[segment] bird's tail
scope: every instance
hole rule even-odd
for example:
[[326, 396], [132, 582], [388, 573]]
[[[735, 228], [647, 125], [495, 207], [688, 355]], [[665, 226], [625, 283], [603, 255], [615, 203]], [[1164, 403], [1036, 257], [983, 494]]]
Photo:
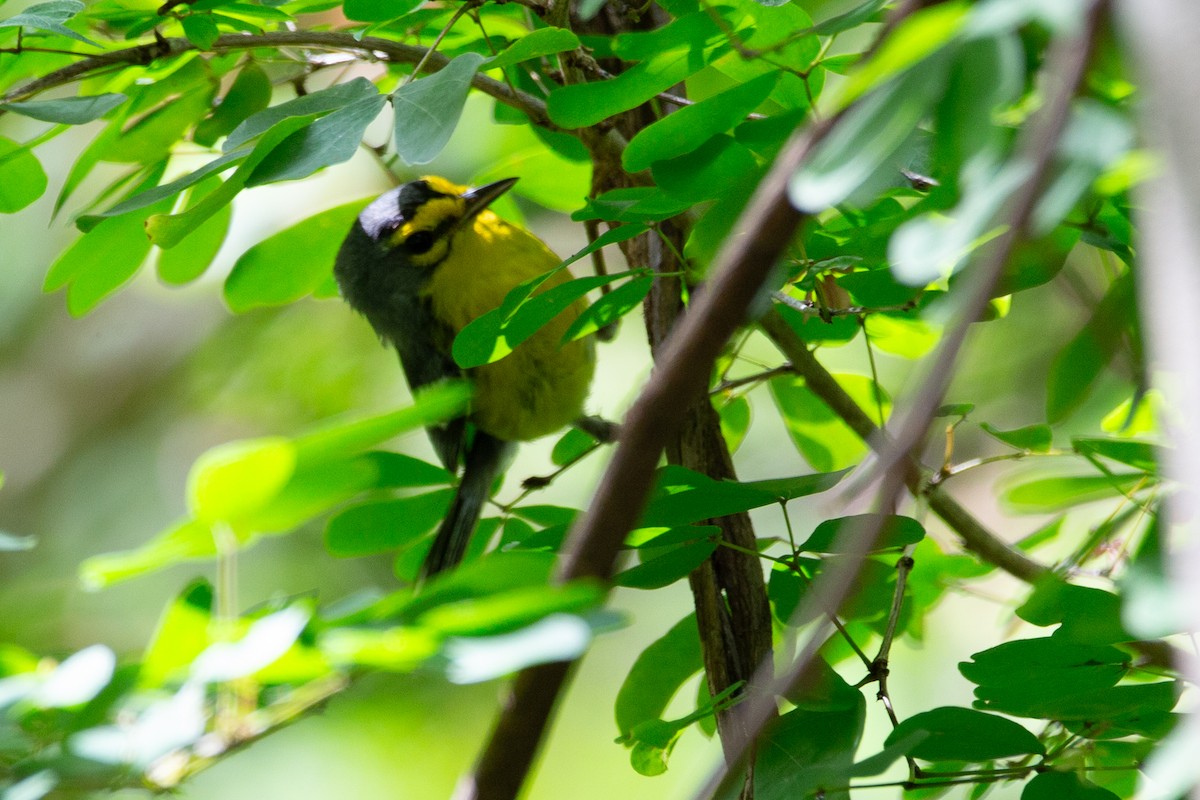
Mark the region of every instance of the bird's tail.
[[511, 444], [476, 429], [466, 455], [463, 475], [448, 511], [440, 526], [431, 549], [421, 569], [421, 581], [456, 566], [463, 558], [471, 536], [496, 478], [504, 466], [511, 448]]

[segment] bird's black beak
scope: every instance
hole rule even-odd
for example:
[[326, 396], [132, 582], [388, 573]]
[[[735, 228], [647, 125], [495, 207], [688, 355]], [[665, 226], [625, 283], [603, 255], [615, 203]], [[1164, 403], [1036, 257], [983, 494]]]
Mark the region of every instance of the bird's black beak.
[[463, 221], [469, 220], [489, 206], [493, 202], [514, 186], [518, 179], [514, 177], [503, 179], [471, 190], [461, 195], [466, 203], [466, 208]]

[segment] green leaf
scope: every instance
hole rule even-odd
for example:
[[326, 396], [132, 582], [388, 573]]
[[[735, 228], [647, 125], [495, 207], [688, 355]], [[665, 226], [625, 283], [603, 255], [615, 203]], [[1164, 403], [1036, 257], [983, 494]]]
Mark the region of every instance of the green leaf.
[[193, 465], [188, 478], [189, 509], [199, 520], [210, 523], [235, 521], [260, 508], [277, 495], [294, 473], [297, 457], [295, 443], [282, 437], [265, 437], [226, 443], [212, 448], [201, 455]]
[[778, 502], [827, 490], [837, 483], [844, 473], [831, 473], [808, 475], [787, 479], [742, 483], [731, 481], [717, 481], [701, 474], [679, 466], [668, 466], [659, 471], [655, 488], [638, 527], [677, 527], [739, 513]]
[[29, 150], [16, 142], [0, 136], [0, 213], [14, 213], [32, 204], [45, 192], [48, 184], [47, 177], [37, 157]]
[[778, 81], [779, 73], [771, 72], [765, 74], [668, 115], [638, 132], [622, 153], [622, 164], [628, 172], [636, 172], [648, 168], [655, 162], [679, 157], [693, 151], [714, 135], [728, 131], [744, 121], [748, 114], [764, 102]]
[[307, 177], [321, 169], [349, 160], [358, 150], [365, 130], [379, 114], [386, 100], [383, 95], [376, 94], [350, 103], [295, 131], [268, 152], [245, 181], [247, 187]]
[[347, 0], [344, 4], [344, 12], [347, 18], [351, 20], [367, 22], [381, 22], [405, 16], [422, 5], [424, 0], [370, 0]]
[[1119, 800], [1118, 796], [1110, 791], [1081, 778], [1075, 772], [1061, 772], [1052, 770], [1038, 773], [1025, 786], [1021, 795], [1021, 800]]
[[316, 463], [349, 456], [380, 444], [406, 431], [438, 424], [461, 414], [467, 409], [473, 390], [467, 381], [443, 381], [417, 392], [413, 405], [377, 415], [349, 418], [328, 423], [294, 439], [298, 458], [303, 463]]
[[570, 30], [554, 27], [547, 27], [534, 30], [521, 37], [501, 53], [485, 60], [480, 68], [486, 70], [504, 68], [531, 59], [554, 54], [579, 47], [580, 43], [579, 38]]
[[1091, 645], [1103, 645], [1132, 641], [1135, 637], [1125, 630], [1121, 622], [1121, 599], [1116, 595], [1097, 588], [1072, 585], [1052, 576], [1038, 582], [1030, 596], [1016, 611], [1017, 616], [1032, 624], [1044, 627], [1061, 623], [1061, 627], [1056, 631], [1055, 636], [1070, 642]]
[[394, 127], [394, 143], [397, 154], [406, 164], [417, 165], [429, 163], [442, 151], [458, 123], [473, 78], [484, 61], [484, 57], [476, 53], [465, 53], [454, 59], [441, 70], [429, 76], [415, 80], [397, 89], [390, 97], [395, 112]]
[[223, 145], [223, 151], [229, 153], [275, 127], [281, 122], [292, 117], [318, 117], [343, 108], [358, 102], [379, 96], [379, 91], [369, 80], [359, 77], [345, 83], [335, 84], [325, 89], [307, 94], [258, 112], [247, 118], [230, 133]]
[[260, 139], [235, 171], [221, 186], [185, 211], [177, 214], [159, 214], [150, 216], [145, 223], [146, 231], [153, 243], [165, 249], [175, 246], [206, 220], [231, 201], [246, 185], [257, 166], [295, 131], [310, 124], [309, 118], [292, 116], [283, 120]]
[[62, 24], [83, 10], [86, 5], [78, 0], [50, 0], [52, 1], [29, 5], [23, 12], [4, 20], [0, 20], [0, 28], [13, 27], [21, 27], [44, 31], [67, 37], [97, 47], [101, 46]]
[[981, 428], [987, 433], [1001, 442], [1017, 449], [1035, 452], [1047, 452], [1052, 446], [1053, 433], [1049, 425], [1037, 424], [1006, 431], [1000, 430], [988, 423], [980, 423]]
[[250, 61], [239, 72], [234, 82], [211, 114], [197, 124], [193, 134], [193, 141], [204, 146], [211, 146], [221, 137], [229, 134], [251, 116], [264, 110], [269, 106], [272, 90], [270, 79], [256, 61]]
[[[82, 316], [133, 276], [149, 254], [151, 242], [146, 237], [143, 214], [132, 213], [103, 219], [89, 232], [77, 240], [55, 262], [48, 271], [43, 290], [49, 292], [67, 286], [67, 307], [72, 315]], [[169, 210], [171, 200], [161, 200], [150, 207], [151, 212]]]
[[729, 136], [721, 134], [713, 137], [694, 151], [680, 157], [654, 163], [651, 172], [657, 184], [666, 192], [674, 197], [693, 202], [718, 198], [726, 194], [731, 186], [743, 181], [753, 181], [758, 175], [757, 163], [751, 151]]
[[557, 466], [563, 466], [576, 460], [592, 450], [597, 446], [597, 439], [577, 428], [572, 427], [567, 430], [555, 444], [551, 454], [551, 461]]
[[661, 718], [672, 698], [683, 684], [703, 667], [698, 628], [693, 612], [682, 619], [661, 637], [649, 645], [637, 658], [617, 693], [614, 710], [618, 731], [627, 735], [638, 723]]
[[212, 620], [213, 592], [211, 584], [201, 578], [190, 583], [164, 610], [143, 656], [139, 672], [139, 682], [146, 686], [157, 687], [184, 678], [192, 662], [208, 644]]
[[613, 115], [634, 108], [673, 86], [703, 68], [708, 60], [728, 49], [727, 37], [705, 12], [695, 12], [651, 33], [625, 34], [618, 38], [620, 56], [628, 60], [644, 60], [611, 79], [570, 85], [554, 90], [546, 100], [551, 119], [562, 128], [574, 129], [592, 126]]
[[208, 525], [193, 519], [186, 519], [173, 525], [148, 542], [133, 550], [120, 553], [103, 554], [86, 559], [80, 566], [80, 574], [83, 584], [90, 589], [98, 589], [181, 562], [214, 557], [217, 552], [214, 536]]
[[99, 95], [58, 99], [52, 100], [0, 103], [1, 109], [46, 122], [75, 125], [94, 121], [123, 103], [128, 99], [126, 95], [117, 93], [108, 93]]
[[846, 201], [861, 206], [881, 188], [891, 184], [905, 165], [907, 149], [915, 139], [919, 124], [941, 91], [945, 78], [944, 66], [940, 60], [932, 60], [873, 93], [849, 109], [814, 149], [789, 183], [789, 197], [798, 210], [815, 213]]
[[883, 8], [889, 0], [867, 0], [854, 9], [823, 21], [814, 26], [814, 33], [823, 36], [831, 36], [855, 28], [873, 19]]
[[675, 216], [689, 208], [691, 203], [670, 196], [656, 187], [640, 186], [610, 190], [597, 197], [588, 199], [583, 209], [572, 213], [572, 220], [581, 221], [595, 219], [640, 224], [659, 221]]
[[431, 531], [444, 517], [454, 492], [452, 488], [429, 493], [391, 500], [363, 503], [344, 510], [330, 520], [325, 531], [325, 544], [328, 551], [336, 557], [358, 557], [397, 550], [410, 544]]
[[[798, 708], [783, 714], [759, 746], [757, 763], [755, 767], [755, 796], [770, 800], [808, 796], [822, 787], [848, 785], [853, 756], [861, 739], [865, 715], [865, 702], [860, 694], [854, 707], [827, 711], [817, 711]], [[845, 793], [829, 793], [827, 797], [846, 797]]]
[[1058, 355], [1051, 367], [1048, 383], [1046, 407], [1047, 420], [1052, 423], [1061, 421], [1082, 404], [1121, 344], [1133, 320], [1135, 298], [1132, 274], [1126, 271], [1112, 283], [1102, 300], [1095, 305], [1093, 315], [1079, 332]]
[[452, 354], [458, 366], [467, 369], [500, 360], [596, 287], [629, 277], [628, 273], [590, 276], [570, 280], [541, 292], [531, 293], [545, 283], [548, 278], [563, 267], [561, 266], [552, 271], [522, 283], [509, 292], [501, 306], [481, 315], [464, 327], [455, 338], [452, 348]]
[[848, 78], [837, 98], [837, 108], [844, 108], [863, 95], [904, 71], [909, 70], [951, 42], [969, 18], [969, 5], [962, 2], [949, 2], [918, 10], [906, 16], [882, 42], [870, 59], [860, 65]]
[[[576, 582], [560, 586], [528, 586], [441, 604], [419, 615], [417, 621], [422, 625], [448, 636], [476, 636], [502, 633], [519, 629], [553, 614], [577, 614], [595, 607], [604, 594], [598, 585], [590, 582]], [[486, 559], [477, 559], [476, 564]]]
[[562, 339], [564, 343], [585, 337], [615, 322], [639, 306], [652, 288], [654, 279], [651, 275], [631, 279], [605, 294], [578, 316], [563, 335]]
[[[771, 394], [782, 415], [793, 443], [813, 468], [822, 471], [833, 471], [855, 465], [867, 451], [867, 445], [796, 376], [779, 376], [770, 381]], [[859, 405], [877, 422], [881, 403], [885, 420], [891, 409], [891, 402], [887, 396], [876, 397], [877, 390], [882, 396], [882, 390], [868, 377], [856, 375], [835, 375], [836, 380]]]
[[823, 521], [816, 528], [807, 540], [798, 546], [801, 551], [827, 553], [845, 552], [847, 547], [853, 548], [852, 541], [842, 541], [844, 531], [860, 531], [881, 515], [885, 517], [882, 528], [873, 551], [902, 547], [919, 542], [926, 535], [923, 526], [916, 520], [906, 516], [892, 515], [862, 514]]
[[240, 314], [259, 307], [289, 304], [311, 294], [329, 277], [338, 247], [360, 212], [370, 200], [360, 200], [320, 212], [256, 244], [238, 258], [225, 282], [224, 295], [231, 310]]
[[[188, 246], [157, 251], [157, 268], [160, 279], [169, 284], [180, 285], [194, 280], [204, 273], [216, 257], [224, 242], [232, 219], [232, 208], [228, 204], [199, 226], [189, 237]], [[199, 185], [191, 193], [193, 197], [205, 195], [220, 183], [218, 178], [210, 177], [206, 182]]]
[[1086, 721], [1105, 720], [1135, 714], [1170, 711], [1176, 704], [1178, 688], [1175, 681], [1157, 683], [1124, 685], [1086, 691], [1070, 686], [1057, 686], [1052, 690], [1042, 682], [1029, 686], [981, 687], [976, 688], [976, 706], [1016, 716], [1067, 721]]
[[1129, 439], [1121, 439], [1097, 437], [1072, 437], [1072, 448], [1081, 455], [1099, 456], [1154, 474], [1158, 472], [1158, 449], [1154, 443]]
[[1130, 666], [1130, 657], [1115, 647], [1077, 644], [1055, 636], [1012, 641], [972, 654], [970, 662], [960, 662], [959, 671], [971, 682], [991, 688], [1019, 688], [1032, 684], [1045, 685], [1050, 692], [1105, 689], [1114, 686]]
[[1147, 475], [1135, 474], [1064, 476], [1033, 479], [1010, 485], [1001, 493], [1001, 499], [1015, 510], [1033, 513], [1046, 513], [1072, 506], [1128, 494], [1147, 482]]
[[751, 408], [749, 400], [744, 396], [739, 395], [729, 397], [719, 401], [717, 409], [720, 420], [722, 435], [730, 452], [736, 452], [747, 434], [751, 421]]
[[192, 13], [180, 19], [186, 39], [201, 50], [209, 50], [220, 36], [217, 24], [212, 15]]
[[622, 571], [613, 577], [613, 584], [628, 588], [641, 589], [659, 589], [669, 585], [685, 577], [711, 556], [718, 546], [716, 539], [702, 539], [671, 549], [667, 553], [647, 560], [640, 564]]
[[[247, 151], [239, 151], [219, 157], [190, 173], [166, 184], [154, 185], [144, 190], [135, 193], [101, 213], [80, 215], [76, 221], [77, 228], [88, 233], [103, 220], [123, 215], [155, 205], [177, 196], [185, 190], [220, 173], [246, 157]], [[219, 188], [221, 183], [213, 181], [210, 185]], [[172, 204], [160, 208], [169, 209]]]
[[888, 736], [885, 744], [890, 745], [915, 732], [924, 731], [929, 735], [906, 754], [926, 761], [948, 761], [979, 762], [1030, 754], [1042, 755], [1046, 750], [1037, 737], [1020, 725], [1005, 718], [969, 709], [956, 707], [941, 707], [906, 718]]

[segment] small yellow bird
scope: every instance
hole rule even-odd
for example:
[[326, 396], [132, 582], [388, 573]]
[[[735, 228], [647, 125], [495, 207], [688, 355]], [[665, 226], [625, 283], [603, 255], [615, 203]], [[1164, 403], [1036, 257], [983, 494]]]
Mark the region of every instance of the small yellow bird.
[[[517, 182], [513, 177], [471, 190], [434, 175], [402, 185], [378, 198], [361, 213], [338, 252], [334, 272], [344, 299], [365, 317], [383, 340], [395, 347], [412, 390], [465, 373], [450, 356], [453, 339], [469, 322], [498, 307], [513, 287], [556, 268], [562, 261], [536, 236], [499, 218], [488, 206]], [[501, 360], [464, 371], [476, 386], [469, 415], [428, 431], [436, 452], [448, 470], [464, 467], [458, 489], [421, 571], [424, 578], [450, 568], [460, 562], [494, 481], [505, 466], [516, 441], [533, 439], [556, 431], [580, 418], [594, 369], [594, 348], [590, 338], [562, 343], [564, 332], [587, 306], [581, 298]], [[572, 279], [563, 269], [539, 287], [540, 292]]]

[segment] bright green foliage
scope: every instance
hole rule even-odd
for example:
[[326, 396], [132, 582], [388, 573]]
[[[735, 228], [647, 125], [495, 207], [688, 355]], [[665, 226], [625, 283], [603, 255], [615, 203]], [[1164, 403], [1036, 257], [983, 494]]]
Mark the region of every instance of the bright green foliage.
[[[352, 407], [378, 390], [354, 363], [331, 381], [345, 419], [271, 424], [234, 420], [250, 431], [195, 457], [173, 521], [134, 549], [86, 558], [79, 572], [92, 589], [198, 562], [218, 563], [218, 585], [185, 576], [139, 658], [94, 643], [56, 660], [0, 642], [0, 798], [74, 798], [103, 786], [167, 789], [236, 748], [228, 730], [267, 735], [370, 671], [419, 672], [456, 684], [500, 679], [526, 667], [583, 657], [595, 637], [626, 624], [667, 630], [634, 655], [615, 699], [616, 736], [639, 776], [678, 775], [678, 754], [700, 735], [729, 734], [727, 722], [768, 690], [734, 674], [747, 613], [761, 614], [779, 674], [803, 651], [809, 666], [774, 698], [778, 718], [757, 743], [753, 786], [757, 799], [846, 798], [879, 781], [897, 796], [934, 797], [953, 782], [974, 799], [1000, 781], [1024, 799], [1133, 797], [1137, 771], [1181, 724], [1171, 647], [1195, 609], [1173, 589], [1168, 428], [1196, 415], [1166, 406], [1143, 346], [1139, 216], [1157, 160], [1129, 47], [1104, 24], [1088, 43], [1073, 41], [1093, 3], [1082, 0], [948, 0], [933, 3], [661, 0], [635, 8], [592, 0], [561, 4], [338, 0], [154, 2], [49, 0], [0, 17], [0, 214], [31, 213], [53, 183], [55, 223], [82, 233], [49, 259], [42, 287], [82, 317], [123, 289], [149, 261], [161, 283], [199, 295], [220, 270], [224, 303], [267, 357], [229, 333], [224, 358], [264, 373], [341, 351], [302, 332], [337, 291], [330, 269], [369, 189], [329, 198], [266, 231], [246, 211], [266, 188], [380, 167], [378, 187], [413, 179], [424, 164], [463, 184], [522, 178], [494, 210], [539, 231], [546, 222], [529, 203], [588, 224], [588, 241], [561, 264], [576, 277], [542, 293], [545, 276], [523, 283], [457, 335], [451, 354], [466, 372], [504, 358], [581, 297], [588, 301], [564, 342], [649, 323], [656, 358], [679, 357], [661, 328], [697, 313], [723, 254], [771, 243], [797, 211], [803, 217], [761, 286], [715, 364], [689, 364], [696, 394], [670, 398], [690, 428], [670, 445], [633, 530], [605, 531], [623, 551], [609, 581], [561, 581], [586, 503], [560, 487], [580, 462], [607, 458], [608, 445], [575, 428], [558, 437], [542, 479], [498, 481], [462, 567], [418, 585], [419, 567], [454, 493], [455, 474], [398, 448], [470, 410], [469, 382], [435, 386], [409, 404], [367, 416]], [[1004, 593], [994, 636], [947, 678], [975, 688], [971, 706], [896, 702], [886, 738], [867, 722], [915, 671], [893, 643], [956, 641], [937, 605]], [[254, 562], [257, 541], [294, 535], [306, 564], [361, 563], [374, 584], [346, 598], [287, 594], [248, 610], [229, 608], [233, 558]], [[663, 368], [597, 344], [602, 373], [622, 385], [597, 387], [597, 408], [632, 400]], [[979, 470], [1007, 511], [1053, 515], [1049, 522], [989, 518], [981, 481], [959, 496], [960, 473]], [[1010, 242], [976, 320], [959, 318], [982, 266]], [[1090, 53], [1076, 92], [1061, 100], [1059, 50]], [[769, 173], [792, 205], [741, 216]], [[934, 365], [972, 324], [944, 397]], [[0, 532], [0, 553], [19, 567], [37, 538]], [[735, 545], [721, 525], [734, 514], [752, 522], [757, 540]], [[897, 504], [871, 504], [880, 477], [911, 492]], [[601, 609], [611, 588], [632, 589], [628, 618]], [[246, 378], [236, 370], [213, 381], [236, 399]], [[789, 174], [770, 173], [781, 153], [805, 152]], [[714, 414], [691, 414], [705, 378]], [[908, 430], [923, 404], [937, 409], [932, 425]], [[763, 589], [736, 565], [759, 557]], [[678, 619], [686, 585], [700, 609]], [[304, 321], [273, 336], [272, 319]], [[824, 592], [831, 582], [847, 591], [835, 605]], [[992, 579], [1012, 572], [1024, 588]]]

